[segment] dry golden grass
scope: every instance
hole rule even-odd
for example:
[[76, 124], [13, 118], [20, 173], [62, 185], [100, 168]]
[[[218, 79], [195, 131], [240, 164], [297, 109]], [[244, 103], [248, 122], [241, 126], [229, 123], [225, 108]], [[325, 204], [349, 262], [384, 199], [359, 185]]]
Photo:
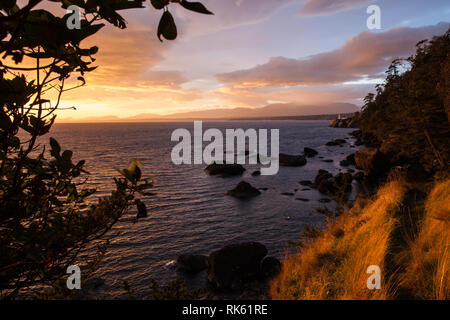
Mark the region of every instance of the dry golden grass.
[[[407, 297], [421, 299], [450, 299], [450, 276], [449, 272], [450, 256], [450, 179], [437, 183], [430, 193], [423, 208], [423, 202], [416, 202], [407, 197], [407, 185], [403, 182], [393, 180], [380, 189], [376, 197], [364, 206], [358, 204], [352, 209], [344, 214], [317, 238], [306, 245], [296, 254], [286, 257], [281, 274], [273, 280], [271, 287], [272, 299], [391, 299]], [[412, 240], [405, 240], [406, 234], [412, 235], [414, 230], [408, 230], [399, 237], [399, 231], [410, 227], [400, 224], [406, 208], [419, 212], [422, 218], [417, 223], [417, 231]], [[369, 276], [366, 272], [368, 265], [378, 265], [383, 273], [383, 282], [380, 290], [367, 290], [366, 282]], [[409, 245], [401, 245], [404, 240]]]
[[393, 289], [390, 283], [382, 283], [381, 290], [368, 290], [366, 283], [369, 276], [366, 272], [368, 266], [377, 265], [384, 271], [385, 258], [388, 251], [390, 238], [397, 223], [395, 215], [400, 206], [406, 189], [403, 183], [396, 181], [392, 181], [380, 189], [375, 199], [363, 208], [357, 204], [351, 211], [345, 213], [313, 242], [307, 245], [297, 254], [286, 257], [281, 274], [273, 282], [271, 288], [272, 299], [390, 299], [393, 294]]
[[406, 266], [406, 271], [401, 277], [401, 286], [410, 291], [413, 296], [420, 299], [450, 299], [450, 276], [449, 272], [450, 252], [450, 179], [436, 185], [430, 194], [425, 205], [425, 210], [423, 219], [420, 223], [420, 232], [416, 239], [410, 243], [410, 249], [405, 252], [404, 262]]

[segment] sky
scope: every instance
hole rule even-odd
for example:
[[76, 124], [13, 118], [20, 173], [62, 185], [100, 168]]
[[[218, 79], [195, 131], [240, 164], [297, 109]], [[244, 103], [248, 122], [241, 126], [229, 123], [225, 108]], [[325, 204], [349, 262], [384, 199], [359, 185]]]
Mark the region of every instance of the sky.
[[[95, 64], [100, 67], [86, 77], [86, 87], [67, 92], [63, 99], [63, 107], [76, 107], [76, 111], [64, 110], [58, 116], [61, 120], [110, 116], [127, 117], [139, 114], [157, 114], [164, 115], [187, 111], [243, 107], [256, 108], [277, 103], [290, 103], [302, 105], [317, 105], [319, 115], [321, 105], [332, 102], [347, 102], [361, 106], [365, 94], [374, 91], [374, 86], [382, 81], [386, 69], [394, 58], [405, 57], [413, 53], [415, 45], [420, 40], [444, 33], [450, 26], [450, 2], [446, 0], [380, 0], [376, 1], [356, 0], [202, 0], [203, 4], [215, 15], [201, 15], [184, 9], [176, 3], [170, 5], [169, 10], [175, 17], [179, 35], [175, 41], [160, 42], [155, 34], [161, 12], [152, 8], [147, 0], [145, 9], [138, 9], [123, 13], [128, 27], [124, 31], [108, 26], [82, 45], [98, 45], [100, 49]], [[369, 30], [366, 23], [369, 16], [366, 11], [368, 6], [375, 4], [381, 8], [381, 30]]]

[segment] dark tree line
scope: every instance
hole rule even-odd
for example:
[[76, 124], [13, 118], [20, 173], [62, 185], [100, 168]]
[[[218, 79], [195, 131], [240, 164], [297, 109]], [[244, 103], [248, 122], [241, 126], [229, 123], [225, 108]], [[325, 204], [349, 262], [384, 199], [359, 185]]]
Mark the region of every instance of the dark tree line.
[[381, 144], [380, 148], [391, 160], [393, 165], [410, 165], [419, 166], [425, 173], [448, 172], [450, 155], [450, 30], [443, 35], [419, 42], [415, 54], [408, 58], [395, 60], [390, 66], [387, 72], [387, 76], [384, 84], [377, 86], [377, 93], [368, 95], [365, 99], [365, 104], [361, 115], [360, 126], [363, 131], [375, 135]]

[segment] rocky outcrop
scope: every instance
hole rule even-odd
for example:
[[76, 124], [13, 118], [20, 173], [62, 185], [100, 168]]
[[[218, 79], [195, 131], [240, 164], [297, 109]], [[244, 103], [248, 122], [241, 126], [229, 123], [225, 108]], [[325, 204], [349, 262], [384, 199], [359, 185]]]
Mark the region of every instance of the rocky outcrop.
[[329, 126], [335, 128], [357, 128], [359, 125], [359, 119], [358, 115], [353, 116], [355, 117], [351, 117], [343, 119], [336, 119], [331, 121]]
[[353, 178], [351, 174], [349, 173], [340, 173], [334, 177], [334, 178], [333, 184], [336, 191], [337, 189], [337, 193], [342, 194], [346, 194], [352, 191], [352, 182]]
[[324, 194], [334, 194], [335, 191], [333, 185], [333, 175], [327, 171], [320, 169], [315, 179], [314, 184], [312, 187], [316, 189], [320, 192]]
[[232, 244], [226, 246], [219, 250], [212, 252], [208, 258], [208, 281], [216, 289], [234, 289], [238, 288], [244, 283], [259, 277], [261, 274], [261, 262], [268, 252], [266, 247], [260, 243], [252, 242], [245, 242], [247, 243]]
[[289, 155], [281, 153], [279, 155], [279, 165], [282, 166], [295, 167], [302, 166], [306, 165], [307, 161], [305, 157], [301, 155]]
[[210, 165], [209, 165], [205, 168], [205, 172], [210, 175], [219, 175], [224, 177], [229, 176], [233, 176], [240, 175], [246, 170], [242, 165], [238, 164], [220, 164], [214, 163]]
[[234, 189], [227, 192], [226, 194], [240, 199], [248, 199], [260, 195], [261, 193], [260, 191], [252, 186], [248, 183], [244, 181], [241, 181]]
[[369, 148], [371, 149], [366, 149], [360, 150], [355, 153], [355, 159], [356, 167], [364, 171], [368, 177], [379, 177], [383, 175], [389, 171], [389, 162], [385, 155], [377, 149]]
[[347, 156], [344, 160], [340, 161], [340, 165], [343, 166], [347, 167], [348, 166], [352, 165], [356, 165], [355, 158], [355, 154], [350, 154], [352, 155]]
[[353, 176], [349, 173], [338, 173], [335, 177], [329, 172], [325, 170], [319, 170], [312, 187], [316, 189], [321, 193], [334, 197], [338, 197], [345, 196], [352, 190], [352, 184]]
[[207, 268], [207, 261], [208, 257], [203, 255], [194, 255], [186, 254], [178, 257], [177, 262], [177, 268], [181, 271], [195, 274]]
[[318, 153], [317, 151], [311, 148], [305, 147], [303, 152], [303, 156], [308, 157], [306, 158], [311, 158], [317, 155]]
[[320, 169], [317, 174], [314, 183], [314, 185], [317, 189], [317, 187], [320, 183], [333, 177], [333, 175], [329, 172], [325, 170]]

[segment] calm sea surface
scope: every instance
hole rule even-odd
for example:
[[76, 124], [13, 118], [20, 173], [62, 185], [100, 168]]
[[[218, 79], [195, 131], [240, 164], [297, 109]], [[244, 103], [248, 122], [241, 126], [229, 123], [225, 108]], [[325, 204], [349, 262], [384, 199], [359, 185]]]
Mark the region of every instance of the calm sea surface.
[[[164, 283], [178, 276], [172, 262], [180, 255], [187, 253], [206, 254], [227, 244], [244, 241], [258, 241], [267, 246], [270, 255], [282, 258], [286, 250], [286, 241], [298, 240], [305, 225], [323, 226], [325, 219], [313, 209], [324, 205], [316, 201], [325, 197], [314, 190], [301, 191], [304, 187], [297, 183], [302, 180], [313, 180], [319, 169], [325, 169], [337, 174], [341, 168], [338, 162], [357, 149], [350, 148], [351, 140], [343, 147], [326, 147], [324, 143], [337, 138], [347, 138], [352, 129], [336, 129], [328, 127], [328, 121], [230, 121], [224, 122], [203, 122], [203, 129], [218, 128], [224, 133], [226, 128], [280, 129], [280, 152], [300, 155], [304, 147], [311, 147], [319, 151], [319, 156], [308, 160], [307, 166], [295, 168], [281, 167], [278, 175], [252, 177], [251, 173], [259, 167], [255, 165], [246, 165], [247, 171], [240, 177], [224, 178], [207, 176], [204, 172], [205, 165], [174, 165], [170, 159], [171, 149], [177, 143], [171, 142], [171, 132], [179, 127], [193, 131], [193, 122], [149, 123], [55, 124], [50, 135], [58, 139], [63, 149], [73, 150], [75, 160], [86, 159], [86, 166], [91, 175], [88, 181], [89, 187], [96, 186], [99, 191], [98, 195], [107, 195], [113, 186], [113, 178], [119, 174], [113, 168], [126, 168], [134, 157], [140, 160], [144, 175], [153, 176], [157, 186], [153, 190], [158, 195], [142, 199], [147, 205], [149, 217], [134, 224], [129, 218], [135, 215], [135, 208], [120, 222], [115, 226], [110, 235], [114, 235], [98, 275], [106, 281], [101, 292], [111, 298], [118, 297], [122, 292], [122, 281], [127, 280], [131, 287], [144, 297], [148, 296], [150, 279]], [[244, 179], [257, 188], [269, 188], [259, 196], [249, 201], [242, 201], [223, 195]], [[189, 286], [201, 286], [204, 281], [204, 273], [187, 279]], [[295, 193], [295, 196], [280, 195], [285, 192]], [[299, 201], [295, 198], [308, 198], [309, 202]], [[324, 159], [333, 159], [333, 163], [324, 163]]]

